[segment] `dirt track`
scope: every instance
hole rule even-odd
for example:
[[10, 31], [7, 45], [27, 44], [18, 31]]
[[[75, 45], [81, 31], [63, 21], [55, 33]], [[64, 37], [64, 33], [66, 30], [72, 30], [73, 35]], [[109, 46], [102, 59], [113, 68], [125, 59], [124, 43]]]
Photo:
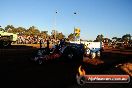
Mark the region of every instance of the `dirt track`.
[[[37, 48], [24, 46], [13, 46], [12, 48], [8, 49], [0, 49], [0, 54], [1, 64], [5, 64], [8, 60], [8, 84], [13, 88], [15, 87], [20, 88], [59, 88], [82, 88], [82, 86], [81, 87], [76, 84], [75, 76], [76, 72], [77, 74], [78, 68], [81, 64], [72, 63], [68, 63], [62, 62], [64, 61], [58, 62], [56, 61], [47, 63], [41, 66], [35, 64], [29, 61], [29, 57], [30, 58], [32, 54]], [[104, 64], [96, 66], [89, 64], [86, 65], [86, 68], [87, 74], [128, 74], [126, 73], [118, 68], [117, 68], [114, 66], [120, 63], [131, 62], [132, 64], [132, 54], [123, 54], [110, 52], [106, 51], [106, 53], [104, 50], [103, 57], [101, 58], [104, 62]], [[114, 87], [123, 88], [131, 88], [132, 84], [132, 82], [128, 84], [87, 84], [83, 86], [83, 88], [88, 88], [86, 87], [93, 88], [110, 88]]]

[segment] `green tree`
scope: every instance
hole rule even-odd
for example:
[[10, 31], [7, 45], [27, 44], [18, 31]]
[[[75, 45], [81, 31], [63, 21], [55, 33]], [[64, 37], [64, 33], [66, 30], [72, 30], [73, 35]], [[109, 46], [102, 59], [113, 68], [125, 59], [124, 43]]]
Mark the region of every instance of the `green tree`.
[[51, 38], [52, 38], [56, 39], [58, 34], [58, 31], [56, 30], [52, 30], [51, 34]]
[[104, 37], [102, 34], [97, 36], [95, 41], [99, 42], [103, 41], [103, 37]]
[[59, 39], [59, 40], [64, 38], [65, 37], [63, 33], [61, 33], [63, 32], [59, 33], [56, 35], [57, 39]]
[[130, 34], [126, 34], [122, 36], [122, 40], [126, 42], [130, 41], [131, 39], [131, 35]]
[[117, 41], [117, 37], [113, 37], [112, 39], [113, 41]]
[[40, 36], [45, 39], [46, 38], [49, 36], [48, 33], [48, 31], [41, 31]]
[[74, 33], [72, 33], [68, 35], [68, 40], [69, 40], [73, 41], [74, 39]]
[[117, 38], [118, 43], [119, 42], [122, 42], [122, 38]]
[[26, 30], [26, 29], [22, 27], [17, 27], [19, 28], [16, 28], [17, 33], [25, 32]]
[[122, 38], [114, 37], [112, 39], [113, 42], [122, 42]]
[[4, 31], [4, 29], [2, 28], [0, 28], [0, 31]]
[[24, 34], [26, 30], [25, 28], [21, 27], [16, 28], [14, 27], [15, 28], [11, 27], [13, 28], [8, 27], [10, 28], [6, 27], [8, 28], [8, 32], [13, 33]]
[[9, 31], [10, 29], [10, 31], [15, 29], [16, 28], [12, 25], [8, 25], [5, 27], [5, 31]]
[[33, 36], [38, 35], [40, 34], [40, 32], [35, 26], [31, 26], [27, 31], [27, 35], [35, 35]]

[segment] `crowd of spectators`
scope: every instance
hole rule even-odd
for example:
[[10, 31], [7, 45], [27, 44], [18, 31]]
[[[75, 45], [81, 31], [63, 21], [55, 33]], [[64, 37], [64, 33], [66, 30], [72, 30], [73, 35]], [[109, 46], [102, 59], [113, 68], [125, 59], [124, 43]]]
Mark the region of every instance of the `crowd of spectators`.
[[37, 36], [30, 36], [22, 35], [18, 35], [17, 45], [18, 44], [39, 44], [41, 39], [41, 43], [44, 43], [42, 44], [47, 43], [47, 41], [48, 39], [50, 43], [55, 44], [59, 42], [60, 40], [52, 38], [44, 38]]

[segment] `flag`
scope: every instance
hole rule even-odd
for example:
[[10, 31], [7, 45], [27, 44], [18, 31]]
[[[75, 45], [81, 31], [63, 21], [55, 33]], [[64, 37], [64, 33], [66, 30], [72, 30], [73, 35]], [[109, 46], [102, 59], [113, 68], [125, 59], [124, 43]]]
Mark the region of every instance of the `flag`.
[[80, 28], [74, 28], [75, 37], [76, 36], [80, 36]]

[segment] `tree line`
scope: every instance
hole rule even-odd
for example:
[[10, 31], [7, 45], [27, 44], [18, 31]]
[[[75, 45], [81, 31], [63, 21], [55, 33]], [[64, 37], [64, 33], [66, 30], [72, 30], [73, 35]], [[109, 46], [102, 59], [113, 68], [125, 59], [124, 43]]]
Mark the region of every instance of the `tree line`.
[[48, 38], [55, 38], [56, 36], [56, 39], [60, 39], [65, 38], [65, 35], [61, 32], [56, 32], [56, 34], [52, 32], [50, 36], [48, 33], [48, 31], [40, 31], [37, 27], [33, 26], [30, 27], [26, 29], [27, 28], [21, 27], [17, 27], [17, 28], [12, 25], [8, 25], [4, 28], [0, 28], [0, 30], [2, 30], [10, 33], [14, 33], [19, 35], [23, 35], [30, 36], [28, 35], [33, 36], [38, 36], [45, 39]]
[[[30, 35], [34, 36], [38, 36], [45, 39], [48, 38], [57, 39], [61, 40], [59, 39], [65, 38], [65, 35], [61, 32], [55, 31], [57, 30], [52, 30], [51, 35], [49, 35], [47, 30], [45, 31], [40, 31], [37, 27], [33, 26], [30, 27], [26, 29], [27, 28], [21, 27], [17, 27], [17, 28], [12, 25], [8, 25], [4, 28], [0, 27], [0, 30], [6, 31], [12, 33], [17, 33], [19, 35], [25, 35], [29, 36]], [[97, 35], [96, 39], [94, 41], [98, 42], [106, 40], [109, 42], [112, 42], [112, 40], [115, 42], [119, 41], [120, 42], [124, 42], [125, 41], [126, 42], [131, 41], [132, 36], [130, 35], [132, 34], [126, 34], [121, 37], [122, 38], [115, 37], [111, 38], [113, 39], [105, 38], [103, 34], [98, 34], [100, 35]], [[66, 39], [69, 40], [74, 40], [74, 33], [70, 33]], [[91, 41], [93, 40], [88, 40]]]

